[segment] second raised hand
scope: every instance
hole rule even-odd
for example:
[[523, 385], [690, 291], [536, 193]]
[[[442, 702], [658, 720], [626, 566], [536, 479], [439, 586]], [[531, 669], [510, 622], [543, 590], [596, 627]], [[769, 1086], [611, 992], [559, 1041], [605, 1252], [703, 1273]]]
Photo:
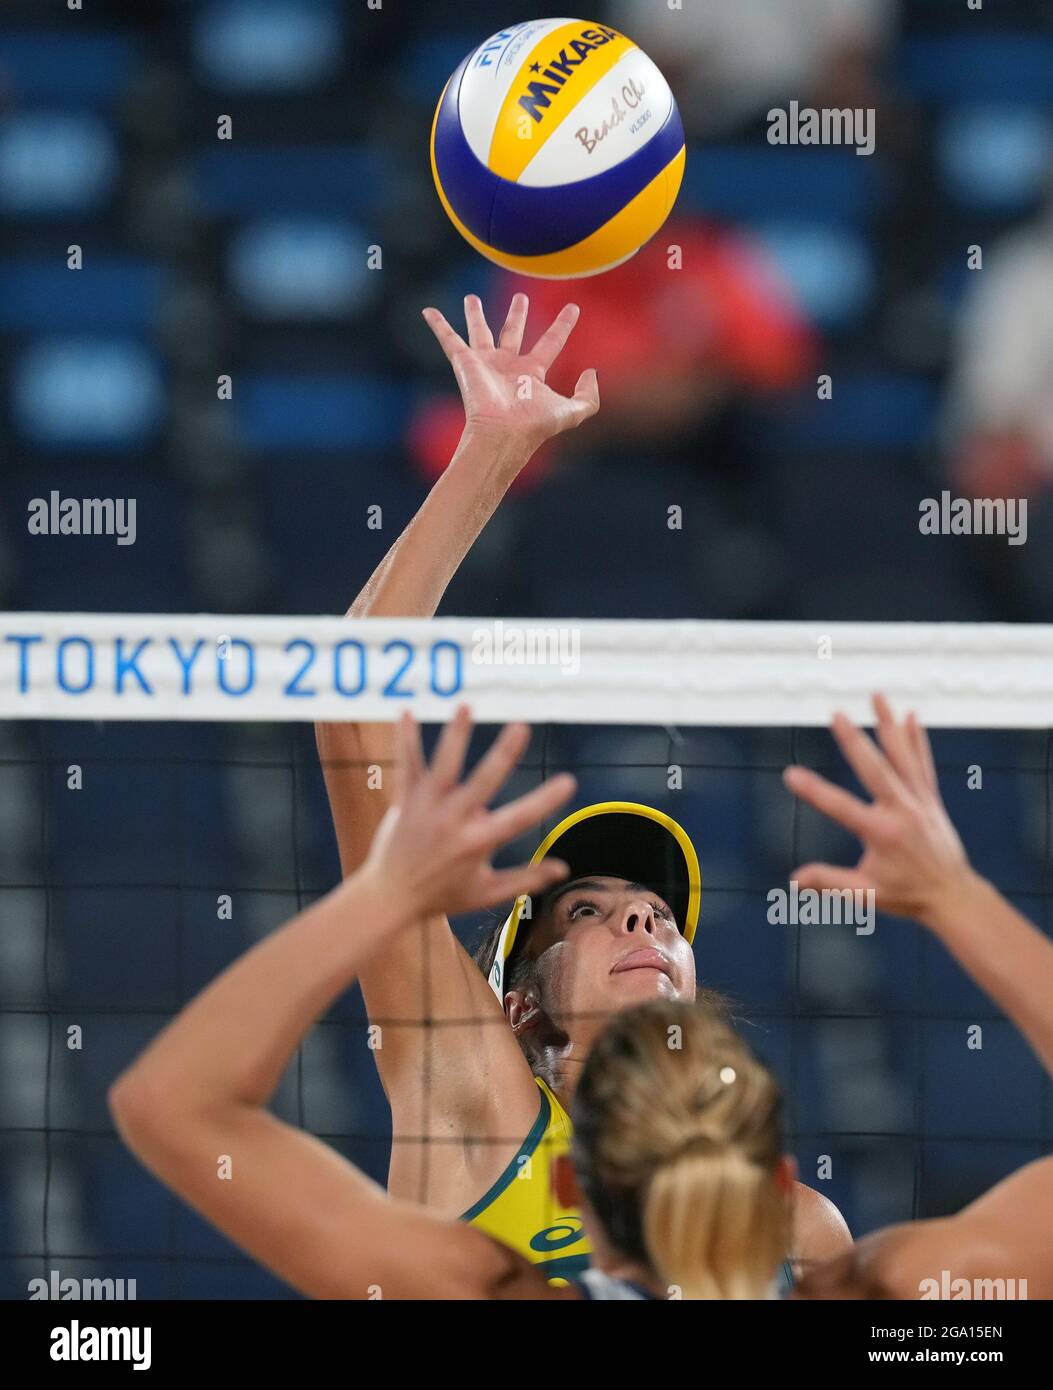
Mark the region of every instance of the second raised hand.
[[398, 725], [398, 784], [393, 803], [380, 826], [363, 869], [375, 881], [381, 893], [404, 900], [407, 916], [415, 917], [476, 911], [524, 895], [540, 894], [567, 875], [567, 866], [556, 858], [497, 871], [490, 862], [494, 852], [543, 820], [566, 801], [577, 786], [570, 774], [554, 775], [532, 791], [492, 811], [487, 805], [508, 781], [530, 740], [527, 725], [507, 725], [471, 774], [460, 780], [472, 728], [470, 712], [463, 705], [444, 729], [429, 767], [423, 759], [418, 724], [407, 712]]
[[529, 352], [521, 351], [529, 304], [526, 294], [515, 294], [496, 344], [477, 295], [465, 297], [465, 314], [468, 333], [467, 343], [436, 308], [426, 308], [422, 314], [451, 364], [461, 393], [468, 430], [483, 434], [491, 432], [505, 440], [519, 442], [531, 453], [552, 436], [578, 426], [600, 408], [596, 370], [588, 369], [579, 377], [573, 396], [562, 396], [546, 385], [545, 377], [566, 343], [579, 317], [578, 305], [567, 304]]
[[804, 767], [787, 767], [783, 780], [791, 791], [862, 840], [865, 851], [855, 868], [819, 863], [803, 864], [792, 877], [804, 888], [875, 891], [880, 910], [928, 922], [935, 908], [971, 873], [967, 857], [941, 799], [927, 734], [913, 714], [898, 722], [883, 695], [873, 698], [878, 738], [877, 744], [842, 714], [836, 715], [831, 729], [844, 757], [873, 799], [869, 804]]

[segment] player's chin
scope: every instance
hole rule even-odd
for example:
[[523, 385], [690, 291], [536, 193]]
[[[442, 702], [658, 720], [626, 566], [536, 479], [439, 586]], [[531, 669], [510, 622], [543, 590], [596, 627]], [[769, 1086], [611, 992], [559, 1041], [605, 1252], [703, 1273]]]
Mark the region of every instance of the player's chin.
[[680, 997], [680, 991], [672, 978], [662, 970], [647, 968], [639, 968], [617, 972], [610, 977], [613, 991], [621, 1001], [641, 1002], [652, 999], [674, 999]]

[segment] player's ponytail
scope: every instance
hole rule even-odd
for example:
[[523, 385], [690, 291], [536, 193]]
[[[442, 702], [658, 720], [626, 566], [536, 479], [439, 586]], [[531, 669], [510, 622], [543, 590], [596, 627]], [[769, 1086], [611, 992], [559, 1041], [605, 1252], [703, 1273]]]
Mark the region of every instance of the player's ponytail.
[[790, 1198], [775, 1177], [782, 1154], [779, 1090], [772, 1076], [714, 1009], [705, 1005], [659, 1002], [620, 1015], [596, 1042], [576, 1094], [574, 1108], [574, 1158], [580, 1184], [613, 1246], [649, 1270], [670, 1296], [688, 1299], [752, 1299], [764, 1297], [789, 1247]]
[[644, 1242], [652, 1268], [673, 1297], [688, 1299], [753, 1299], [765, 1296], [775, 1271], [786, 1255], [788, 1206], [769, 1172], [749, 1159], [737, 1145], [722, 1144], [707, 1151], [688, 1150], [658, 1165], [646, 1189], [643, 1214]]

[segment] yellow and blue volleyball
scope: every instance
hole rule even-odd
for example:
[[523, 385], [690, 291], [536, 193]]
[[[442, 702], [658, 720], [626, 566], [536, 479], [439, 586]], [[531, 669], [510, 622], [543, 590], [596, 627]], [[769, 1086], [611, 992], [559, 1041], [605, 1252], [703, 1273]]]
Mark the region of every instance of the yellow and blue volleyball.
[[555, 279], [595, 275], [628, 260], [663, 224], [675, 201], [683, 175], [685, 152], [683, 127], [672, 92], [659, 69], [629, 38], [607, 25], [571, 19], [532, 20], [500, 31], [471, 52], [450, 77], [439, 101], [431, 132], [431, 163], [438, 194], [454, 226], [472, 246], [491, 261], [521, 274]]

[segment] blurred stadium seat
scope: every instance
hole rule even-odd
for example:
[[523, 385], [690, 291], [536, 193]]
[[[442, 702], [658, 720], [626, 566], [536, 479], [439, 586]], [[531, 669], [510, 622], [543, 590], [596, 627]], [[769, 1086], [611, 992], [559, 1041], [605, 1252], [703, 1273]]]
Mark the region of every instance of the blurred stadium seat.
[[119, 171], [117, 149], [111, 130], [102, 120], [88, 113], [22, 112], [0, 121], [0, 207], [8, 217], [36, 218], [97, 212], [103, 209], [116, 188]]

